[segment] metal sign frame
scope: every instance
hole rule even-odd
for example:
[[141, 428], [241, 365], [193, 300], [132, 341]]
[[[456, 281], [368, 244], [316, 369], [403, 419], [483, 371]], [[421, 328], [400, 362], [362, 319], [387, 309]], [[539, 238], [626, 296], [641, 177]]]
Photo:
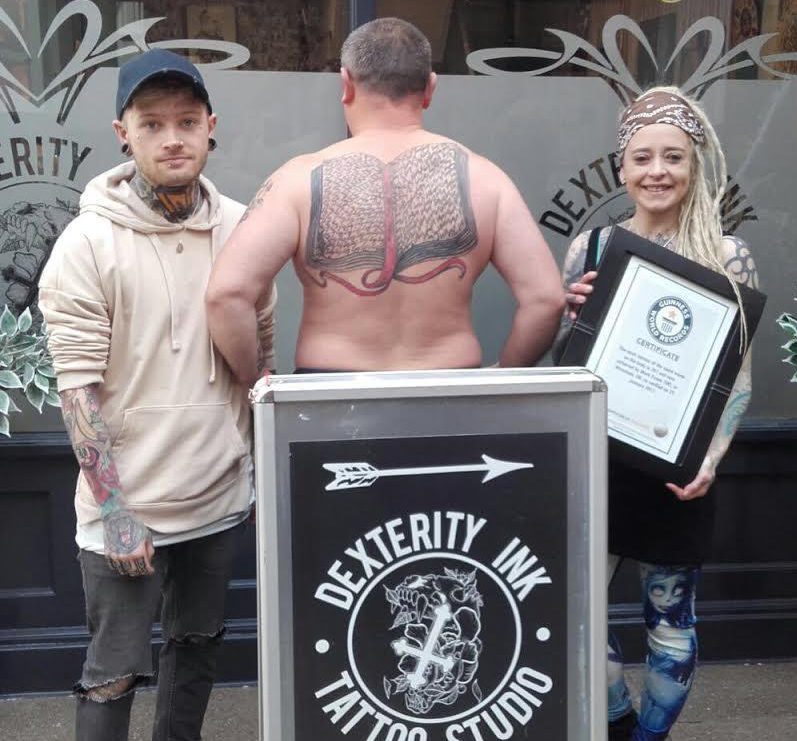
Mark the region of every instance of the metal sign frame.
[[[470, 436], [521, 437], [525, 435], [559, 433], [565, 442], [566, 540], [566, 670], [562, 691], [567, 712], [562, 738], [603, 741], [606, 731], [606, 641], [607, 619], [606, 572], [606, 390], [601, 380], [584, 369], [493, 369], [274, 376], [254, 389], [257, 492], [259, 715], [261, 741], [306, 741], [296, 736], [296, 712], [306, 710], [295, 705], [293, 553], [302, 541], [293, 542], [291, 527], [291, 455], [305, 443], [363, 441], [382, 445], [398, 438]], [[534, 739], [533, 719], [524, 732]], [[365, 738], [367, 734], [351, 732], [345, 738]], [[328, 738], [336, 732], [330, 724]]]

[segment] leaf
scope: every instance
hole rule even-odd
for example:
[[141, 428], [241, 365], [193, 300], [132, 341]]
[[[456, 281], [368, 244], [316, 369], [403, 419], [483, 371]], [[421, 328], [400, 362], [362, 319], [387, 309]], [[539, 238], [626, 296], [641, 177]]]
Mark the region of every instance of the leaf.
[[19, 334], [10, 341], [9, 346], [14, 349], [27, 349], [36, 345], [38, 341], [37, 337], [24, 334]]
[[9, 395], [9, 413], [16, 412], [20, 412], [21, 410], [20, 409], [15, 402], [13, 396]]
[[29, 307], [26, 307], [23, 313], [17, 318], [18, 331], [23, 333], [28, 331], [31, 327], [33, 322]]
[[9, 337], [13, 337], [17, 331], [17, 321], [13, 314], [9, 310], [7, 306], [4, 306], [3, 312], [0, 316], [0, 333], [4, 334]]
[[4, 414], [0, 414], [0, 434], [7, 436], [5, 437], [10, 437], [10, 427], [8, 418]]
[[48, 405], [53, 407], [60, 408], [61, 406], [61, 400], [59, 394], [54, 390], [50, 390], [45, 396], [45, 401]]
[[50, 380], [46, 377], [37, 372], [36, 371], [33, 381], [35, 386], [39, 389], [45, 394], [49, 393], [50, 385]]
[[32, 406], [34, 406], [41, 414], [42, 407], [44, 400], [44, 394], [40, 389], [35, 386], [29, 386], [25, 391], [25, 395]]
[[52, 379], [56, 379], [56, 375], [52, 365], [48, 364], [49, 365], [43, 365], [38, 368], [37, 372]]
[[797, 317], [787, 313], [782, 313], [776, 320], [776, 322], [780, 327], [793, 336], [797, 336]]
[[19, 378], [14, 372], [7, 370], [0, 370], [0, 386], [8, 389], [19, 388], [23, 388], [23, 384]]
[[4, 391], [0, 390], [0, 414], [6, 415], [9, 411], [10, 406], [11, 402], [10, 396]]
[[25, 363], [23, 367], [22, 378], [22, 383], [24, 387], [27, 387], [33, 379], [35, 371], [34, 367], [29, 363]]

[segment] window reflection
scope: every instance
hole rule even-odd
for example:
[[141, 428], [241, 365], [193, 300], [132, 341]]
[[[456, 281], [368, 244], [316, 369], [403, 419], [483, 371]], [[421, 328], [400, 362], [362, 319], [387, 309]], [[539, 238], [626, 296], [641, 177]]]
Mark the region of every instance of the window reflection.
[[[250, 60], [239, 69], [301, 71], [322, 71], [337, 70], [339, 66], [339, 48], [348, 31], [348, 0], [221, 0], [216, 2], [201, 0], [89, 0], [102, 20], [102, 39], [131, 22], [163, 18], [148, 29], [146, 42], [183, 39], [198, 39], [235, 42], [250, 50]], [[0, 58], [26, 86], [40, 87], [42, 81], [50, 79], [67, 64], [79, 46], [88, 24], [83, 14], [76, 14], [67, 20], [44, 48], [42, 57], [31, 62], [8, 24], [0, 23]], [[50, 2], [31, 0], [3, 0], [1, 7], [22, 35], [30, 49], [36, 49], [60, 10], [78, 7], [69, 0]], [[185, 50], [195, 63], [213, 62], [225, 58], [224, 52]], [[130, 38], [125, 38], [110, 48], [130, 45]], [[118, 57], [106, 63], [112, 65], [122, 63], [126, 57]]]
[[[622, 32], [616, 36], [619, 52], [640, 86], [682, 81], [699, 65], [712, 41], [708, 33], [697, 34], [683, 46], [669, 65], [671, 54], [690, 27], [702, 18], [716, 18], [724, 29], [726, 50], [763, 34], [777, 34], [763, 47], [764, 56], [797, 52], [797, 0], [375, 0], [376, 16], [400, 16], [418, 25], [432, 42], [435, 70], [451, 74], [472, 74], [466, 60], [471, 51], [508, 47], [538, 49], [548, 53], [548, 59], [506, 58], [493, 63], [499, 69], [521, 71], [543, 68], [562, 51], [563, 41], [547, 29], [569, 32], [604, 52], [604, 28], [612, 17], [623, 14], [639, 25], [649, 45], [650, 54], [633, 34]], [[349, 29], [349, 0], [132, 0], [91, 0], [102, 18], [105, 35], [133, 21], [164, 18], [148, 30], [147, 40], [203, 39], [236, 42], [248, 48], [251, 57], [242, 70], [335, 71], [339, 65], [339, 48]], [[84, 18], [76, 14], [46, 46], [40, 62], [31, 63], [8, 27], [0, 23], [0, 57], [19, 79], [36, 87], [64, 67], [78, 46], [87, 26]], [[2, 8], [34, 49], [58, 12], [70, 5], [69, 0], [3, 0]], [[766, 70], [749, 66], [729, 71], [729, 77], [749, 79], [771, 77]], [[224, 58], [222, 53], [203, 50], [190, 52], [194, 62], [211, 62]], [[773, 67], [782, 73], [797, 74], [797, 63], [793, 60], [773, 61]], [[570, 65], [557, 71], [558, 75], [580, 76], [596, 73], [582, 67]]]
[[[511, 47], [535, 49], [548, 53], [533, 59], [521, 56], [495, 60], [492, 66], [506, 71], [529, 71], [546, 67], [563, 52], [563, 40], [546, 29], [565, 31], [587, 41], [604, 54], [604, 29], [613, 16], [624, 15], [638, 24], [650, 49], [631, 33], [620, 31], [616, 38], [618, 51], [630, 73], [642, 88], [657, 84], [679, 83], [687, 80], [707, 54], [712, 38], [709, 32], [697, 33], [683, 45], [671, 61], [671, 56], [690, 27], [703, 18], [716, 18], [724, 32], [725, 51], [762, 34], [777, 33], [764, 47], [763, 56], [797, 52], [797, 0], [514, 0], [446, 0], [431, 3], [426, 0], [376, 0], [378, 16], [397, 15], [419, 26], [431, 40], [436, 72], [453, 74], [473, 74], [466, 61], [468, 54], [476, 50]], [[727, 71], [727, 77], [746, 79], [768, 79], [770, 73], [754, 64]], [[555, 70], [557, 75], [577, 76], [598, 74], [582, 66], [568, 65]], [[783, 73], [796, 73], [796, 61], [772, 61], [773, 68]]]

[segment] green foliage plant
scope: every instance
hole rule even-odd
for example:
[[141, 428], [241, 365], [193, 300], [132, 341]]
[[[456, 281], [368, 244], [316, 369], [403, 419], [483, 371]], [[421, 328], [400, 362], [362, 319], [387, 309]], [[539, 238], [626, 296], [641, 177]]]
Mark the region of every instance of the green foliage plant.
[[0, 434], [10, 437], [9, 414], [21, 411], [13, 399], [24, 399], [40, 413], [44, 405], [60, 407], [60, 399], [57, 392], [55, 374], [46, 344], [46, 337], [43, 325], [39, 327], [34, 326], [33, 318], [28, 308], [17, 317], [8, 309], [5, 305], [0, 318]]
[[[788, 334], [789, 340], [780, 347], [788, 352], [787, 356], [783, 360], [783, 362], [797, 367], [797, 317], [788, 313], [783, 313], [776, 319], [776, 323]], [[789, 381], [797, 383], [797, 371]]]

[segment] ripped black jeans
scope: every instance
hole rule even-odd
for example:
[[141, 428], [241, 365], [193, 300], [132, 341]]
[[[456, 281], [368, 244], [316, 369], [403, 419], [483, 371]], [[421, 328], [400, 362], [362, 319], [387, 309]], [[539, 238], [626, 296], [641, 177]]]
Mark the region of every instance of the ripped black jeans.
[[[81, 679], [74, 688], [79, 699], [76, 716], [76, 740], [81, 741], [127, 741], [131, 706], [136, 685], [152, 678], [152, 626], [162, 596], [161, 623], [164, 643], [159, 655], [158, 686], [152, 741], [199, 741], [205, 711], [215, 677], [217, 656], [222, 641], [225, 597], [235, 555], [243, 528], [243, 524], [205, 537], [157, 548], [153, 560], [154, 576], [132, 578], [120, 575], [110, 569], [101, 555], [86, 551], [80, 551], [90, 641]], [[96, 699], [100, 690], [111, 685], [125, 688], [103, 701]]]

